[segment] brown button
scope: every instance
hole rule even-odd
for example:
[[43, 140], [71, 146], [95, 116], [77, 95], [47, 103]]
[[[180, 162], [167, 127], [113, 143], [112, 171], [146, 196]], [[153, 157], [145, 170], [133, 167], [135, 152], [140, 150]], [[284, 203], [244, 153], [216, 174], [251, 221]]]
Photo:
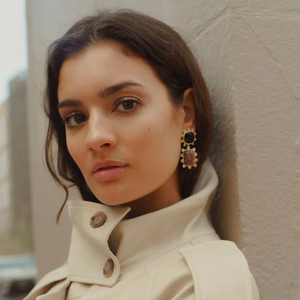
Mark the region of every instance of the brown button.
[[106, 278], [110, 277], [113, 273], [114, 267], [114, 263], [112, 259], [108, 259], [105, 264], [103, 271], [103, 276]]
[[92, 228], [97, 228], [102, 226], [105, 222], [107, 218], [106, 214], [104, 212], [100, 211], [96, 213], [91, 217], [90, 222], [90, 224]]

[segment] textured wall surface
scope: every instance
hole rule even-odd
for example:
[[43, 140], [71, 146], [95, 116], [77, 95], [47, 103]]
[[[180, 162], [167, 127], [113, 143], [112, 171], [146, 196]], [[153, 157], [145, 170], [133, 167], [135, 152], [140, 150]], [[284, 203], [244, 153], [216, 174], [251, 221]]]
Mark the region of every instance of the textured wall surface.
[[232, 61], [231, 66], [232, 73], [234, 113], [236, 124], [236, 142], [238, 177], [238, 189], [240, 197], [241, 220], [244, 240], [244, 251], [256, 275], [262, 299], [300, 299], [299, 288], [299, 276], [300, 262], [299, 258], [300, 242], [299, 238], [300, 218], [300, 108], [300, 1], [238, 1], [230, 1], [229, 14], [231, 39], [230, 44]]
[[144, 12], [165, 22], [181, 33], [191, 46], [197, 57], [211, 94], [214, 112], [214, 135], [210, 155], [220, 177], [220, 184], [213, 215], [218, 232], [222, 238], [233, 240], [243, 249], [260, 290], [261, 299], [288, 300], [300, 299], [299, 283], [300, 271], [300, 131], [300, 2], [296, 0], [287, 1], [229, 0], [206, 1], [202, 0], [184, 1], [174, 0], [154, 1], [128, 0], [97, 0], [93, 1], [75, 0], [27, 0], [29, 41], [29, 81], [28, 94], [29, 98], [30, 160], [32, 180], [31, 185], [35, 234], [35, 245], [40, 275], [61, 264], [67, 256], [70, 228], [65, 214], [60, 226], [55, 226], [55, 215], [62, 202], [63, 194], [55, 185], [41, 162], [46, 126], [41, 104], [43, 86], [45, 51], [50, 42], [59, 37], [77, 19], [100, 8], [121, 7], [131, 8]]
[[242, 247], [243, 241], [241, 233], [239, 210], [239, 201], [236, 183], [237, 181], [235, 139], [234, 133], [235, 127], [232, 97], [231, 64], [230, 41], [228, 6], [227, 1], [194, 1], [184, 2], [179, 1], [167, 1], [168, 5], [168, 9], [166, 15], [166, 20], [171, 26], [179, 31], [188, 42], [197, 58], [211, 95], [214, 115], [214, 132], [210, 156], [217, 170], [219, 176], [220, 182], [214, 208], [212, 213], [215, 225], [220, 236], [224, 239], [232, 240]]

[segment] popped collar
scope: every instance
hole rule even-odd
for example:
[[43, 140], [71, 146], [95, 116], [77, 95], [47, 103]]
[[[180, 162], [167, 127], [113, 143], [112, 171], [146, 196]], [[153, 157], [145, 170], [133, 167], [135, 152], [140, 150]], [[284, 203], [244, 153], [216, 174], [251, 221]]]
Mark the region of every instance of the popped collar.
[[[75, 282], [93, 284], [111, 287], [115, 285], [121, 277], [125, 277], [136, 270], [145, 266], [164, 254], [196, 238], [210, 234], [214, 234], [209, 215], [209, 208], [218, 183], [217, 174], [208, 159], [203, 166], [199, 180], [191, 196], [173, 205], [157, 211], [131, 219], [123, 219], [130, 210], [130, 207], [111, 207], [86, 201], [68, 201], [68, 208], [73, 228], [68, 263], [68, 281]], [[106, 221], [99, 227], [93, 228], [91, 219], [98, 212], [106, 214]], [[103, 269], [109, 259], [113, 261], [113, 269], [109, 277], [103, 276]], [[86, 256], [88, 252], [88, 260]]]

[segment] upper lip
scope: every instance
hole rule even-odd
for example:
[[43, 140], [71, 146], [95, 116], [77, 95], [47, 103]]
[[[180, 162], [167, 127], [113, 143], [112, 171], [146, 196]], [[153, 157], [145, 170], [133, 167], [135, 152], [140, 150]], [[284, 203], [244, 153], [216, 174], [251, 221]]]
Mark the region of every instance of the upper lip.
[[123, 167], [128, 165], [119, 161], [109, 160], [103, 160], [105, 161], [98, 162], [94, 164], [93, 169], [93, 173], [95, 173], [101, 169], [107, 167]]

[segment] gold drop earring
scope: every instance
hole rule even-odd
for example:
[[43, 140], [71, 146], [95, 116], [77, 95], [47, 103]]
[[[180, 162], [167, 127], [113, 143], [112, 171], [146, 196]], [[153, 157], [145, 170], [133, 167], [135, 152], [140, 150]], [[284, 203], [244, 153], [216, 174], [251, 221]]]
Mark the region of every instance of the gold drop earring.
[[[187, 168], [191, 169], [191, 167], [197, 167], [197, 165], [198, 159], [196, 158], [198, 155], [195, 148], [190, 149], [190, 145], [194, 145], [194, 143], [197, 139], [196, 138], [197, 133], [192, 129], [188, 128], [188, 130], [184, 130], [184, 132], [181, 136], [181, 143], [183, 143], [181, 156], [182, 157], [181, 161], [183, 169], [184, 168], [189, 167]], [[187, 147], [185, 150], [183, 147]]]

